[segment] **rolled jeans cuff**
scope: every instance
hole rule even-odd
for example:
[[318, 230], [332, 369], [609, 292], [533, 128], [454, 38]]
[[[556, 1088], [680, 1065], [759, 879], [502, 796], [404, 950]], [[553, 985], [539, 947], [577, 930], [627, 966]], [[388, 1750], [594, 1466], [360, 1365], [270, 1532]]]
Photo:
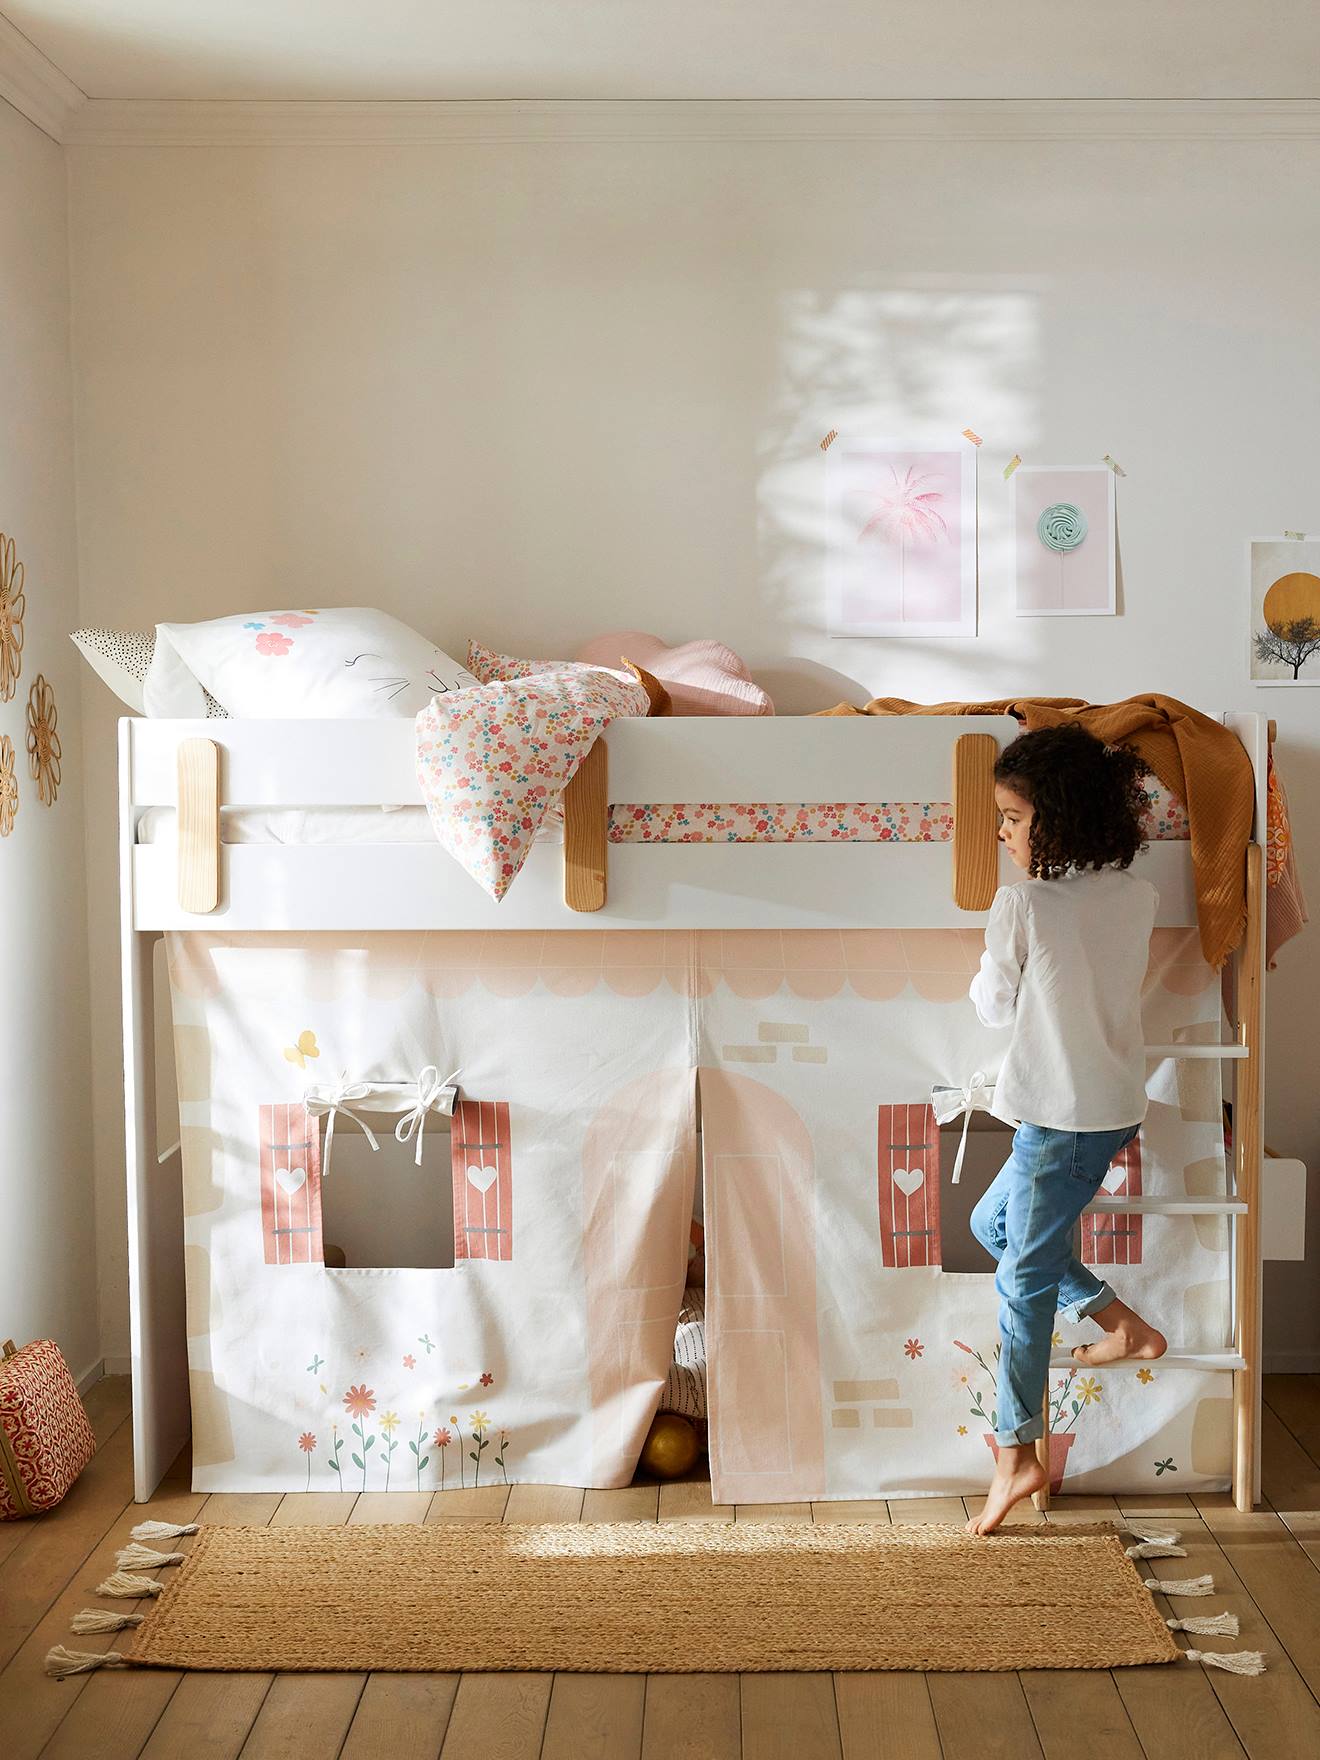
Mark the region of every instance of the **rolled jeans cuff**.
[[1040, 1439], [1044, 1433], [1043, 1415], [1038, 1414], [1013, 1431], [997, 1431], [995, 1441], [1000, 1447], [1029, 1445]]
[[1086, 1299], [1059, 1310], [1060, 1316], [1071, 1324], [1082, 1319], [1093, 1315], [1108, 1306], [1117, 1299], [1116, 1293], [1107, 1282], [1103, 1282], [1095, 1294]]

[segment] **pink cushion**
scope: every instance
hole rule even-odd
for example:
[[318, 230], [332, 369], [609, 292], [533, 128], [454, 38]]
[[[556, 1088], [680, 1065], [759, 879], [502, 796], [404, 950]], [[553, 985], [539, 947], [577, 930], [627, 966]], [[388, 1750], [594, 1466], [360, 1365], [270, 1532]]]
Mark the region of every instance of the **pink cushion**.
[[712, 639], [696, 640], [671, 648], [652, 635], [636, 631], [617, 631], [598, 636], [583, 646], [577, 657], [580, 662], [618, 669], [623, 657], [653, 674], [670, 692], [674, 716], [741, 715], [772, 715], [775, 709], [769, 695], [754, 682], [740, 657], [725, 645]]

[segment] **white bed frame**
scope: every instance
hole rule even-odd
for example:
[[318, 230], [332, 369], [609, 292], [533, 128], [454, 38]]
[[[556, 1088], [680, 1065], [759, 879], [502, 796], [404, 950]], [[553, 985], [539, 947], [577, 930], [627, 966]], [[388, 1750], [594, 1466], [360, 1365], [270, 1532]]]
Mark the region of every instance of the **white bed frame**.
[[[956, 902], [954, 877], [970, 851], [978, 903], [986, 905], [997, 881], [985, 741], [978, 748], [976, 787], [953, 784], [960, 738], [989, 734], [1000, 748], [1021, 730], [1007, 717], [790, 718], [622, 720], [598, 741], [591, 775], [569, 789], [600, 807], [599, 825], [570, 809], [564, 844], [537, 843], [505, 900], [497, 906], [439, 845], [218, 843], [219, 807], [416, 806], [424, 801], [415, 773], [413, 725], [408, 721], [120, 720], [120, 867], [135, 1498], [149, 1498], [190, 1432], [178, 1150], [156, 1143], [153, 949], [163, 930], [284, 931], [976, 927], [985, 916]], [[1235, 1037], [1223, 1046], [1151, 1046], [1152, 1055], [1232, 1060], [1235, 1127], [1233, 1190], [1227, 1200], [1100, 1199], [1095, 1209], [1231, 1216], [1235, 1337], [1221, 1352], [1168, 1355], [1168, 1363], [1234, 1371], [1234, 1498], [1246, 1510], [1259, 1496], [1261, 1063], [1266, 722], [1255, 714], [1224, 714], [1250, 756], [1256, 779], [1256, 841], [1248, 849], [1249, 932], [1232, 965]], [[956, 802], [955, 843], [920, 843], [603, 845], [605, 802]], [[1197, 921], [1188, 843], [1156, 842], [1137, 861], [1161, 893], [1158, 926], [1189, 926]], [[153, 806], [177, 809], [178, 836], [139, 844], [138, 821]], [[601, 906], [588, 918], [564, 900], [581, 896], [583, 823]]]

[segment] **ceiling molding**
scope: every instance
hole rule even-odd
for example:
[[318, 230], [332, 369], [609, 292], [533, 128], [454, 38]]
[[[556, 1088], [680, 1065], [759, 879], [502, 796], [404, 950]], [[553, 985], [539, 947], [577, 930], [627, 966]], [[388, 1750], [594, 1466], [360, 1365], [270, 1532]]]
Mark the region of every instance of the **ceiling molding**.
[[67, 139], [72, 118], [88, 101], [82, 90], [50, 61], [6, 18], [0, 13], [0, 96], [56, 142]]
[[448, 144], [884, 140], [907, 141], [1233, 141], [1320, 140], [1320, 100], [1121, 101], [1117, 100], [889, 101], [852, 100], [406, 101], [132, 101], [91, 99], [68, 113], [62, 138], [76, 146], [276, 146]]

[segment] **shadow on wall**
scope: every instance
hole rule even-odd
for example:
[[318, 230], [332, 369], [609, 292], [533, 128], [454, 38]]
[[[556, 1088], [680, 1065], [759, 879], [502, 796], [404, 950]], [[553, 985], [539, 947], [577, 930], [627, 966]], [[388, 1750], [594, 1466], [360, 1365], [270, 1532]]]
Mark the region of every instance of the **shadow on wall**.
[[[952, 445], [969, 425], [986, 438], [978, 459], [978, 558], [982, 612], [1011, 614], [1012, 548], [1007, 495], [988, 493], [1013, 450], [1026, 454], [1038, 444], [1041, 366], [1040, 290], [1021, 285], [966, 287], [953, 278], [918, 278], [899, 286], [785, 293], [780, 302], [779, 373], [759, 446], [758, 539], [763, 607], [787, 651], [816, 648], [829, 634], [829, 516], [826, 455], [819, 444], [828, 433], [916, 445]], [[782, 713], [808, 713], [845, 699], [859, 705], [875, 694], [916, 695], [933, 672], [949, 668], [949, 642], [870, 640], [863, 645], [837, 642], [838, 665], [805, 658], [756, 668]], [[973, 646], [954, 648], [961, 693], [974, 693], [978, 676], [990, 679], [1004, 644], [983, 635]], [[1038, 630], [1017, 622], [1011, 627], [1015, 661], [1029, 677]], [[871, 682], [864, 684], [845, 669], [851, 661]]]

